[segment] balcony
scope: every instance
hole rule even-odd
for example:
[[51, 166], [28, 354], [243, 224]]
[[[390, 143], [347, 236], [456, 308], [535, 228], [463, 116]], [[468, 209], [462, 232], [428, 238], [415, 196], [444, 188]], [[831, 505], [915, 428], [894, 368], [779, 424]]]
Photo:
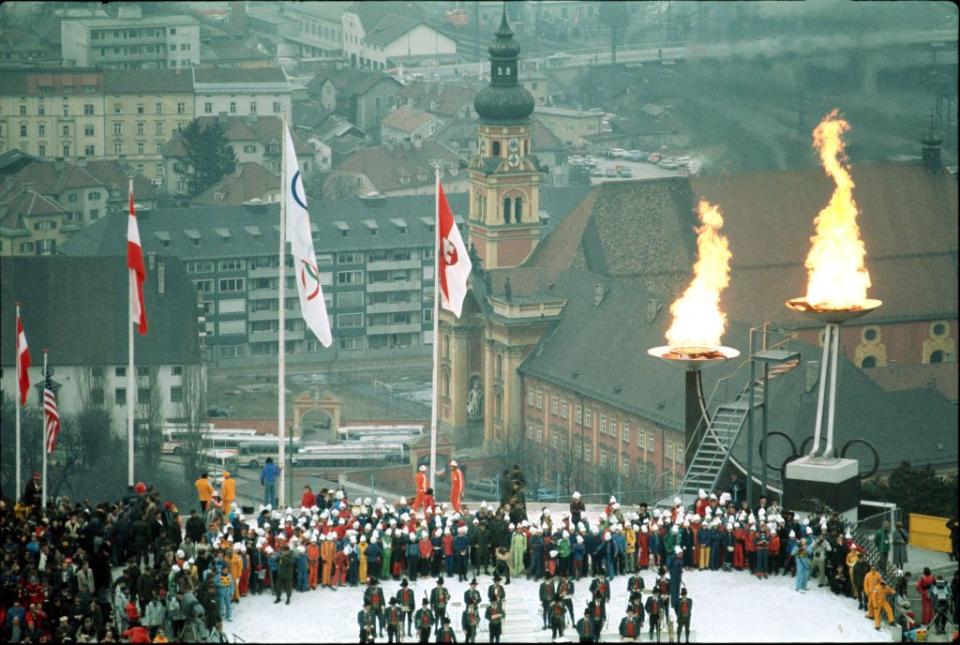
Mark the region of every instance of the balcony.
[[368, 261], [366, 265], [367, 271], [395, 270], [414, 269], [420, 269], [421, 265], [421, 260], [417, 258], [406, 260], [386, 260]]
[[419, 322], [417, 323], [395, 324], [388, 324], [372, 326], [368, 325], [366, 329], [368, 335], [380, 335], [404, 333], [418, 333], [422, 330]]
[[255, 311], [251, 310], [248, 314], [248, 320], [252, 321], [275, 320], [279, 319], [279, 312], [276, 310], [271, 310], [261, 310]]
[[248, 300], [269, 299], [275, 299], [279, 297], [279, 288], [274, 288], [252, 289], [248, 291]]
[[421, 286], [420, 280], [403, 280], [399, 281], [387, 281], [368, 283], [366, 290], [369, 293], [376, 293], [398, 291], [419, 290]]
[[366, 314], [390, 313], [395, 312], [415, 312], [421, 310], [421, 302], [415, 301], [413, 302], [382, 303], [370, 304], [366, 306]]

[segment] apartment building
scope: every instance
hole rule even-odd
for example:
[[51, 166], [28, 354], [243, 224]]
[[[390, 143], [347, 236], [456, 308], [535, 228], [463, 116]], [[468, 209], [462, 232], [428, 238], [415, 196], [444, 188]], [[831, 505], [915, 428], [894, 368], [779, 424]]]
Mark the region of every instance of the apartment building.
[[64, 66], [92, 66], [117, 69], [153, 69], [194, 67], [200, 63], [200, 25], [194, 18], [184, 15], [142, 17], [138, 6], [122, 6], [117, 18], [64, 18], [61, 23], [61, 46]]
[[289, 81], [283, 69], [278, 67], [252, 68], [199, 68], [193, 70], [194, 113], [197, 116], [245, 116], [250, 114], [264, 116], [271, 115], [279, 117], [285, 115], [289, 121], [291, 113], [291, 90]]
[[192, 70], [166, 69], [153, 71], [148, 74], [137, 74], [116, 70], [105, 70], [103, 74], [106, 97], [104, 124], [106, 148], [102, 156], [126, 160], [142, 175], [159, 184], [166, 178], [162, 161], [162, 147], [170, 137], [187, 126], [194, 117], [194, 100]]
[[343, 50], [343, 30], [342, 17], [345, 11], [350, 8], [351, 3], [343, 2], [313, 2], [309, 3], [283, 3], [283, 17], [292, 28], [287, 28], [283, 34], [285, 55], [303, 58], [339, 58]]
[[[323, 352], [415, 347], [432, 344], [432, 311], [435, 231], [433, 195], [369, 199], [353, 198], [310, 202], [315, 250], [334, 337], [334, 347], [326, 351], [306, 328], [301, 317], [292, 264], [287, 256], [285, 311], [287, 360], [302, 360], [320, 356]], [[156, 209], [138, 218], [144, 251], [178, 256], [185, 264], [187, 273], [195, 285], [204, 318], [207, 358], [223, 362], [270, 357], [276, 354], [279, 322], [278, 227], [279, 205], [251, 203], [241, 206], [195, 206], [179, 209]], [[105, 255], [123, 241], [122, 213], [96, 222], [64, 244], [60, 251], [67, 255]], [[540, 200], [554, 223], [584, 196], [584, 189], [553, 190]], [[468, 196], [464, 193], [447, 195], [464, 234]]]

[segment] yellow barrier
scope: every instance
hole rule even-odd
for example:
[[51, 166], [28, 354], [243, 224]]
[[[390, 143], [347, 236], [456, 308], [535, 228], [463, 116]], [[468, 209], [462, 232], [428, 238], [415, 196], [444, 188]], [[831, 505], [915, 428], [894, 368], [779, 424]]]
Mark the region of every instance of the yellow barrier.
[[909, 544], [915, 547], [949, 553], [951, 547], [949, 533], [946, 524], [949, 518], [910, 513], [909, 518]]

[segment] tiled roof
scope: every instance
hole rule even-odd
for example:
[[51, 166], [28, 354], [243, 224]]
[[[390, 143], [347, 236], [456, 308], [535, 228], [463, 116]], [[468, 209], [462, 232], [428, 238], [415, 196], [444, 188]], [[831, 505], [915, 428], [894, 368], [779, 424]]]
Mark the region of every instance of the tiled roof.
[[16, 148], [14, 148], [0, 154], [0, 175], [14, 174], [31, 163], [42, 161], [42, 159], [24, 152]]
[[71, 163], [62, 163], [58, 166], [56, 162], [32, 162], [10, 178], [9, 182], [13, 185], [28, 183], [38, 192], [56, 197], [71, 189], [104, 186], [103, 181], [94, 176], [86, 169]]
[[[734, 318], [797, 325], [805, 319], [784, 308], [783, 301], [804, 293], [806, 276], [803, 265], [815, 216], [827, 202], [833, 186], [818, 168], [708, 178], [672, 178], [605, 183], [593, 189], [592, 201], [573, 212], [534, 252], [525, 265], [545, 267], [557, 273], [573, 265], [610, 276], [634, 276], [670, 302], [688, 281], [695, 250], [695, 200], [701, 196], [721, 206], [733, 257], [730, 287], [723, 294], [723, 304]], [[871, 315], [873, 321], [954, 317], [957, 313], [957, 184], [947, 172], [932, 173], [918, 165], [854, 165], [855, 197], [861, 209], [860, 224], [873, 284], [869, 294], [886, 302], [883, 308]]]
[[399, 96], [402, 100], [409, 102], [415, 107], [432, 113], [442, 117], [452, 117], [468, 106], [472, 108], [473, 102], [477, 93], [483, 87], [479, 83], [461, 82], [454, 83], [440, 82], [414, 81], [404, 86], [400, 91]]
[[[335, 168], [333, 173], [361, 173], [367, 176], [377, 191], [384, 192], [432, 184], [434, 180], [434, 172], [429, 160], [436, 159], [457, 163], [460, 159], [456, 152], [432, 140], [427, 140], [418, 148], [414, 146], [406, 147], [398, 145], [392, 147], [382, 146], [358, 150]], [[410, 178], [407, 183], [402, 182], [401, 177]]]
[[[49, 347], [51, 365], [124, 365], [127, 361], [127, 330], [129, 326], [126, 256], [117, 255], [98, 257], [69, 257], [57, 255], [45, 257], [0, 258], [0, 317], [3, 329], [14, 329], [15, 323], [14, 302], [19, 301], [23, 318], [28, 326], [29, 341], [32, 348]], [[164, 294], [160, 295], [157, 289], [158, 270], [148, 268], [144, 294], [148, 316], [149, 328], [147, 336], [134, 335], [137, 365], [186, 364], [200, 362], [195, 288], [178, 258], [157, 258], [165, 263]], [[14, 350], [13, 346], [0, 348], [0, 365], [13, 366]], [[123, 251], [124, 246], [118, 246], [113, 252]]]
[[[119, 191], [126, 197], [129, 185], [129, 173], [117, 161], [109, 160], [87, 161], [86, 169], [89, 173], [102, 181], [109, 190]], [[133, 176], [134, 184], [134, 193], [137, 200], [144, 200], [155, 199], [157, 195], [157, 188], [152, 182], [140, 175]]]
[[531, 119], [531, 134], [533, 150], [534, 153], [541, 151], [562, 151], [566, 150], [565, 144], [553, 132], [550, 128], [545, 125], [535, 117]]
[[[146, 217], [137, 217], [144, 250], [175, 255], [182, 260], [246, 257], [276, 254], [279, 241], [279, 205], [275, 203], [255, 207], [233, 206], [193, 206], [185, 208], [153, 208]], [[332, 200], [308, 199], [311, 221], [315, 228], [315, 248], [318, 253], [379, 248], [423, 247], [432, 245], [435, 234], [416, 217], [417, 212], [432, 220], [435, 207], [433, 194], [389, 197], [373, 208], [357, 198]], [[101, 218], [75, 234], [58, 249], [65, 255], [105, 255], [115, 253], [115, 248], [125, 248], [127, 213], [116, 213]], [[571, 207], [580, 202], [584, 194], [583, 187], [545, 189], [541, 194], [541, 207], [561, 221]], [[468, 196], [465, 192], [447, 195], [454, 213], [465, 218], [467, 211]], [[217, 227], [231, 230], [231, 242], [224, 245], [215, 231]], [[363, 221], [373, 218], [378, 224], [378, 235], [370, 235]], [[409, 224], [406, 232], [401, 232], [392, 220], [403, 219]], [[199, 241], [197, 245], [183, 232], [193, 228]], [[348, 228], [346, 236], [334, 223], [345, 222]], [[254, 226], [260, 235], [253, 236], [248, 230]], [[169, 247], [162, 244], [163, 238], [169, 239]]]
[[29, 225], [24, 222], [22, 218], [46, 215], [62, 215], [65, 211], [58, 203], [34, 190], [21, 188], [16, 188], [0, 195], [0, 226], [10, 230], [17, 229], [27, 230]]
[[[671, 318], [662, 310], [652, 322], [646, 321], [647, 298], [658, 296], [630, 278], [615, 278], [571, 269], [560, 276], [549, 294], [568, 299], [560, 323], [545, 336], [520, 367], [521, 372], [573, 390], [617, 408], [643, 416], [664, 427], [682, 431], [684, 423], [684, 371], [649, 356], [645, 349], [662, 344]], [[839, 448], [854, 438], [867, 438], [880, 452], [881, 469], [893, 467], [906, 459], [915, 464], [948, 464], [957, 462], [957, 407], [937, 392], [927, 389], [886, 393], [844, 357], [840, 357], [841, 386], [838, 390], [836, 436]], [[777, 378], [769, 384], [770, 426], [788, 434], [798, 447], [813, 432], [817, 403], [817, 387], [807, 392], [805, 370], [799, 367]], [[709, 395], [718, 379], [733, 373], [742, 362], [739, 358], [702, 371], [704, 392]], [[747, 326], [735, 321], [730, 323], [724, 337], [727, 344], [739, 347], [747, 337]], [[822, 349], [799, 342], [790, 348], [801, 353], [801, 366], [808, 360], [819, 360]], [[787, 455], [780, 455], [780, 442], [771, 442], [771, 463], [779, 465]], [[602, 284], [606, 291], [600, 306], [594, 304], [594, 285]], [[734, 453], [745, 464], [746, 436], [739, 441]], [[740, 383], [732, 383], [728, 390], [734, 392], [747, 381], [746, 370], [740, 369]], [[761, 434], [756, 433], [753, 450], [757, 450]], [[903, 432], [904, 427], [911, 427], [909, 435]]]
[[381, 127], [387, 127], [403, 131], [409, 133], [413, 132], [431, 122], [437, 120], [435, 116], [427, 112], [406, 106], [401, 106], [393, 111], [381, 120]]
[[258, 83], [282, 83], [287, 82], [287, 76], [281, 67], [243, 68], [211, 67], [209, 68], [193, 68], [195, 83], [237, 83], [241, 84]]
[[198, 205], [240, 205], [255, 198], [265, 201], [270, 194], [278, 194], [280, 190], [280, 177], [274, 174], [256, 162], [239, 164], [235, 172], [210, 187], [195, 198], [191, 202]]
[[935, 389], [948, 399], [955, 402], [958, 400], [958, 371], [956, 362], [902, 365], [891, 365], [884, 367], [867, 368], [863, 371], [885, 391], [896, 391], [912, 389], [931, 388]]
[[394, 13], [390, 13], [382, 17], [373, 29], [365, 28], [366, 33], [365, 42], [377, 45], [381, 47], [385, 47], [418, 26], [422, 23], [418, 20]]
[[189, 69], [153, 69], [146, 73], [133, 73], [129, 70], [107, 69], [103, 71], [105, 90], [109, 93], [156, 95], [167, 93], [176, 93], [191, 94], [193, 90], [193, 79]]
[[[279, 143], [282, 132], [282, 119], [274, 116], [259, 116], [254, 120], [249, 117], [242, 116], [226, 117], [211, 117], [203, 116], [196, 119], [202, 127], [206, 127], [216, 121], [226, 124], [225, 136], [230, 143], [254, 141], [266, 146], [271, 143]], [[182, 141], [182, 135], [178, 133], [172, 136], [162, 149], [162, 155], [170, 157], [186, 156], [186, 149]], [[315, 151], [309, 144], [303, 141], [296, 131], [292, 129], [291, 134], [297, 154], [311, 154]]]

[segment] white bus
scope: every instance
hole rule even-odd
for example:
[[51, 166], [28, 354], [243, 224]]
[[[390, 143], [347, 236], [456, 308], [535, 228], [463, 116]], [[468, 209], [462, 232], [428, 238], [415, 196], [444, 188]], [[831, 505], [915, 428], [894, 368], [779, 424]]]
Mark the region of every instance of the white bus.
[[[275, 463], [279, 464], [279, 446], [277, 437], [266, 437], [267, 441], [263, 441], [259, 436], [256, 440], [240, 441], [238, 445], [239, 454], [238, 460], [241, 467], [258, 468], [263, 465], [268, 457], [272, 457]], [[288, 454], [293, 456], [302, 445], [298, 439], [291, 442], [289, 440], [284, 443]]]
[[213, 479], [215, 479], [222, 476], [223, 471], [237, 472], [239, 466], [238, 461], [238, 451], [231, 449], [203, 449], [199, 451], [200, 458], [199, 463], [205, 468]]
[[[181, 454], [184, 442], [192, 431], [186, 424], [176, 423], [166, 423], [162, 429], [163, 441], [161, 449], [162, 453], [177, 455]], [[256, 431], [252, 429], [222, 429], [214, 428], [213, 424], [206, 423], [199, 426], [200, 431], [204, 437], [241, 435], [246, 436], [256, 436]]]
[[423, 435], [425, 429], [423, 424], [404, 424], [400, 425], [359, 425], [342, 427], [338, 428], [338, 437], [341, 442], [356, 440], [366, 441], [373, 440], [396, 441], [398, 437], [408, 437], [417, 438]]
[[322, 446], [312, 446], [300, 448], [291, 458], [291, 465], [296, 466], [359, 466], [382, 465], [394, 463], [404, 463], [408, 458], [406, 447], [401, 443], [359, 442], [352, 442], [345, 444], [334, 444]]

